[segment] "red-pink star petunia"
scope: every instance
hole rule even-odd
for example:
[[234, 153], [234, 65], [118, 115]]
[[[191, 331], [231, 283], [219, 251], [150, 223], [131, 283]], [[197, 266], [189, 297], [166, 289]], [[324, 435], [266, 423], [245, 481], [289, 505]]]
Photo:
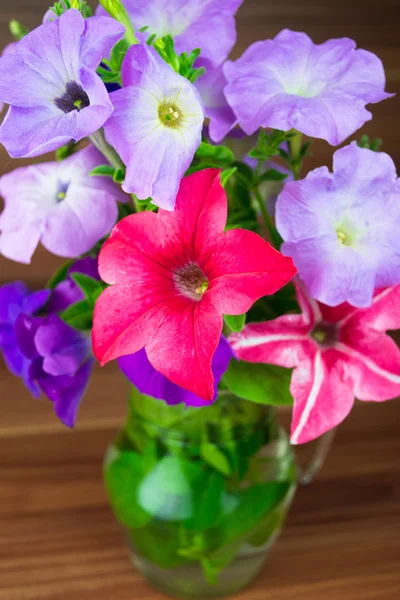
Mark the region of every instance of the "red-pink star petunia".
[[246, 326], [241, 333], [231, 335], [229, 340], [240, 359], [251, 362], [269, 363], [289, 368], [295, 367], [291, 382], [291, 392], [294, 398], [294, 408], [290, 441], [295, 444], [308, 442], [341, 423], [347, 416], [353, 406], [355, 397], [361, 400], [383, 401], [400, 396], [400, 350], [396, 344], [385, 332], [400, 328], [400, 284], [377, 292], [371, 306], [364, 309], [357, 309], [347, 304], [332, 308], [316, 302], [307, 296], [301, 283], [296, 281], [298, 302], [303, 312], [299, 315], [295, 314], [285, 315], [271, 321]]
[[158, 213], [145, 212], [126, 217], [114, 229], [99, 256], [99, 271], [102, 279], [113, 286], [106, 289], [97, 301], [94, 314], [93, 345], [95, 354], [102, 365], [121, 356], [132, 354], [145, 347], [148, 359], [154, 368], [173, 382], [207, 400], [212, 400], [214, 391], [211, 361], [220, 340], [223, 323], [223, 314], [236, 315], [245, 313], [258, 298], [275, 292], [290, 281], [296, 272], [292, 260], [283, 256], [255, 233], [240, 229], [224, 232], [227, 218], [227, 197], [221, 185], [219, 170], [207, 169], [189, 176], [182, 181], [174, 213], [160, 209]]

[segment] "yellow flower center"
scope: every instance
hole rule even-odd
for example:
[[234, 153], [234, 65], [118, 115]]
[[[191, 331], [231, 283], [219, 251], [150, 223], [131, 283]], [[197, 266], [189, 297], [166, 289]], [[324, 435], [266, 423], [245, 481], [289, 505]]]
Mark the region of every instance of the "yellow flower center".
[[162, 124], [167, 127], [172, 128], [176, 128], [179, 126], [181, 119], [181, 114], [177, 107], [173, 105], [167, 103], [159, 105], [158, 114], [159, 118]]
[[346, 217], [341, 221], [341, 222], [337, 224], [335, 228], [338, 240], [342, 246], [354, 246], [359, 238], [359, 234], [351, 221]]

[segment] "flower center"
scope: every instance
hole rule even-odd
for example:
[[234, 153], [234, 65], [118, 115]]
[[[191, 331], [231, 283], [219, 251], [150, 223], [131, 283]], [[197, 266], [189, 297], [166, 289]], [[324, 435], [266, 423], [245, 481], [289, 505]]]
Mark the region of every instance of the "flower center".
[[66, 88], [64, 95], [60, 97], [55, 99], [56, 106], [66, 114], [75, 111], [79, 111], [89, 106], [90, 102], [89, 98], [87, 94], [81, 86], [76, 82], [72, 81], [72, 82], [67, 83]]
[[333, 346], [338, 338], [338, 327], [334, 324], [325, 322], [321, 322], [315, 327], [311, 333], [311, 337], [321, 346], [326, 347]]
[[338, 240], [343, 246], [354, 246], [358, 238], [357, 233], [352, 223], [345, 217], [343, 221], [335, 227], [336, 232]]
[[174, 275], [174, 281], [177, 288], [180, 293], [194, 301], [200, 301], [207, 290], [208, 290], [209, 284], [208, 280], [198, 265], [194, 263], [190, 263], [177, 271]]
[[158, 111], [158, 115], [161, 122], [164, 126], [171, 128], [176, 128], [180, 125], [181, 119], [181, 113], [174, 104], [165, 103], [160, 105]]
[[70, 183], [68, 182], [62, 181], [58, 181], [56, 197], [56, 201], [58, 205], [62, 201], [66, 198], [67, 193]]

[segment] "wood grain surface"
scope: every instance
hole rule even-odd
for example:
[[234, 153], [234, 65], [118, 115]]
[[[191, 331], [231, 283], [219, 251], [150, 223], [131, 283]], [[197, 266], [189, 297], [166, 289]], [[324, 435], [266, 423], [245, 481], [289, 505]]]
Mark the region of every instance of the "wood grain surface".
[[[32, 401], [19, 381], [12, 378], [0, 362], [0, 600], [162, 600], [163, 596], [152, 590], [132, 568], [119, 529], [109, 510], [101, 479], [102, 456], [123, 418], [125, 410], [125, 385], [114, 366], [96, 370], [75, 432], [68, 431], [56, 422], [49, 401]], [[339, 431], [333, 450], [318, 480], [310, 486], [299, 490], [284, 532], [259, 578], [249, 589], [235, 598], [242, 600], [400, 600], [400, 439], [399, 435], [400, 401], [383, 404], [359, 404]], [[317, 43], [332, 37], [350, 36], [360, 45], [378, 54], [385, 63], [389, 91], [400, 92], [399, 0], [337, 0], [333, 3], [325, 0], [247, 0], [238, 15], [239, 42], [234, 55], [240, 54], [249, 42], [273, 36], [284, 27], [307, 31]], [[367, 134], [384, 137], [384, 148], [400, 164], [400, 101], [398, 97], [373, 107], [374, 120], [363, 129]], [[50, 0], [0, 0], [0, 45], [8, 41], [7, 24], [14, 16], [31, 28], [37, 25]], [[19, 277], [38, 287], [46, 280], [59, 261], [43, 251], [38, 251], [30, 268], [0, 259], [0, 283]], [[318, 142], [310, 166], [331, 165], [332, 149], [323, 142]], [[0, 174], [22, 162], [12, 161], [0, 150]]]

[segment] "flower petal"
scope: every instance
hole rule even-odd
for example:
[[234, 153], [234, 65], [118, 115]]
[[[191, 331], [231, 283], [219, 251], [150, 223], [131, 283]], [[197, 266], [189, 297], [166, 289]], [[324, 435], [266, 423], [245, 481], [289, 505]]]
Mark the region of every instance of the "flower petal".
[[[93, 360], [89, 359], [82, 365], [76, 374], [67, 385], [60, 390], [54, 402], [54, 410], [59, 419], [67, 426], [73, 428], [75, 424], [80, 405], [88, 385], [94, 364]], [[43, 380], [41, 383], [45, 393], [47, 393]], [[54, 377], [53, 380], [59, 380], [62, 378]]]
[[[196, 48], [201, 48], [201, 54], [211, 60], [216, 66], [226, 59], [236, 40], [236, 32], [234, 15], [244, 0], [170, 0], [161, 6], [159, 0], [150, 0], [140, 3], [135, 0], [125, 0], [124, 4], [136, 30], [147, 27], [145, 34], [156, 34], [158, 38], [169, 34], [173, 36], [177, 53], [185, 52], [189, 53]], [[101, 15], [107, 13], [100, 5], [95, 13]]]
[[214, 248], [225, 228], [227, 217], [227, 196], [221, 184], [220, 173], [217, 169], [210, 168], [190, 175], [182, 180], [176, 202], [175, 212], [171, 213], [163, 210], [159, 210], [159, 218], [163, 227], [165, 237], [173, 241], [176, 247], [180, 246], [184, 254], [191, 260], [195, 260], [201, 263], [209, 256], [210, 252], [214, 252]]
[[167, 310], [165, 302], [165, 296], [160, 292], [151, 291], [151, 281], [137, 281], [139, 282], [125, 285], [120, 284], [106, 289], [97, 300], [94, 312], [94, 318], [92, 335], [93, 349], [96, 357], [102, 365], [118, 357], [135, 353], [145, 346], [152, 334], [157, 331]]
[[31, 221], [22, 222], [18, 230], [4, 231], [0, 234], [0, 254], [11, 260], [25, 264], [29, 264], [34, 253], [40, 241], [42, 226], [42, 219], [36, 219]]
[[146, 351], [149, 361], [157, 371], [179, 386], [192, 392], [204, 400], [212, 401], [214, 394], [214, 379], [211, 367], [213, 357], [219, 342], [222, 330], [223, 317], [204, 296], [201, 302], [195, 303], [179, 297], [174, 302], [169, 304], [168, 311], [156, 332], [146, 343]]
[[228, 231], [220, 240], [213, 250], [212, 254], [204, 264], [204, 269], [210, 280], [209, 292], [211, 301], [223, 314], [242, 314], [248, 311], [254, 302], [263, 296], [272, 294], [285, 285], [292, 279], [296, 272], [291, 260], [284, 257], [262, 238], [255, 233], [245, 230], [236, 229]]
[[[135, 354], [119, 358], [118, 363], [119, 367], [126, 376], [138, 389], [142, 393], [165, 401], [167, 404], [172, 405], [183, 403], [187, 406], [194, 406], [199, 407], [208, 405], [209, 403], [193, 393], [188, 391], [172, 382], [153, 368], [148, 359], [144, 348]], [[218, 385], [222, 376], [225, 372], [233, 355], [233, 352], [225, 337], [222, 336], [212, 361], [212, 368], [214, 376], [215, 391], [213, 400], [216, 400], [218, 393]]]
[[349, 413], [354, 403], [353, 384], [353, 378], [348, 372], [346, 362], [341, 354], [335, 350], [329, 350], [324, 352], [318, 351], [314, 356], [297, 367], [293, 373], [290, 389], [295, 401], [291, 428], [291, 443], [296, 444], [305, 443], [317, 438], [343, 421]]
[[52, 151], [69, 142], [72, 138], [71, 129], [68, 125], [72, 115], [62, 115], [59, 110], [46, 106], [38, 106], [30, 108], [22, 108], [11, 106], [8, 111], [0, 127], [0, 141], [6, 148], [11, 158], [26, 158], [40, 155]]
[[81, 44], [80, 53], [81, 59], [84, 65], [89, 68], [95, 70], [104, 57], [106, 57], [115, 44], [123, 37], [125, 30], [124, 26], [114, 19], [109, 17], [95, 16], [85, 20], [85, 32]]
[[240, 333], [234, 333], [229, 337], [229, 341], [238, 357], [242, 360], [249, 362], [267, 363], [289, 368], [296, 367], [315, 353], [316, 346], [308, 336], [309, 327], [305, 323], [303, 315], [285, 315], [271, 321], [247, 325]]
[[[348, 315], [347, 319], [352, 326], [358, 326], [382, 332], [389, 330], [395, 330], [400, 329], [400, 313], [399, 309], [400, 303], [400, 285], [396, 285], [382, 290], [377, 290], [370, 306], [364, 309], [354, 311]], [[343, 321], [342, 326], [345, 324]]]
[[59, 256], [70, 258], [74, 258], [91, 250], [93, 246], [109, 233], [117, 221], [118, 213], [117, 204], [109, 194], [100, 189], [94, 190], [72, 184], [68, 190], [67, 199], [54, 208], [47, 216], [41, 239], [43, 245], [52, 253]]

